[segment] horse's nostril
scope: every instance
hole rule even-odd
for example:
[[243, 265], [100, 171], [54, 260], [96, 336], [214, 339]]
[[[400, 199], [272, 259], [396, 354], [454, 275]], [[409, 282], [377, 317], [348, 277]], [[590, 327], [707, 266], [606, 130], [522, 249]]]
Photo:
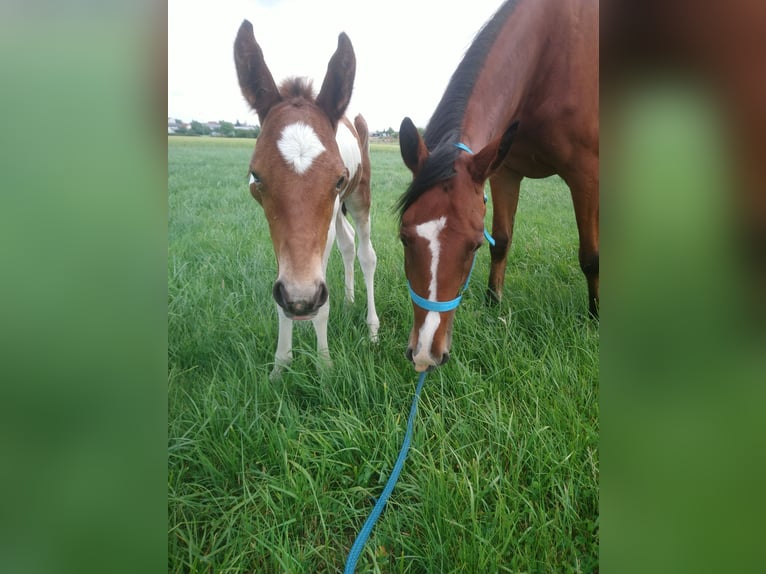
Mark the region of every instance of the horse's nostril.
[[449, 361], [450, 357], [450, 353], [449, 352], [445, 352], [442, 356], [442, 359], [440, 365], [444, 365], [445, 364]]
[[407, 359], [407, 360], [412, 361], [413, 359], [413, 349], [410, 347], [409, 346], [406, 350], [405, 355]]

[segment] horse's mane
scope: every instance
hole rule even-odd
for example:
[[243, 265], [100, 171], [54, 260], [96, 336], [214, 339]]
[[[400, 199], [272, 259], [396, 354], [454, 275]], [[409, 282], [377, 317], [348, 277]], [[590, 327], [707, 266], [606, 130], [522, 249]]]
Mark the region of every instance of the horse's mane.
[[443, 96], [427, 125], [423, 138], [430, 153], [428, 158], [405, 192], [399, 199], [396, 206], [401, 216], [425, 191], [441, 181], [449, 179], [455, 175], [454, 162], [461, 151], [453, 145], [461, 140], [461, 127], [467, 104], [472, 93], [477, 78], [489, 51], [519, 0], [507, 0], [477, 34], [451, 78]]
[[289, 77], [282, 81], [279, 87], [279, 92], [283, 99], [296, 98], [304, 98], [314, 100], [316, 96], [313, 89], [313, 83], [311, 79], [304, 77]]

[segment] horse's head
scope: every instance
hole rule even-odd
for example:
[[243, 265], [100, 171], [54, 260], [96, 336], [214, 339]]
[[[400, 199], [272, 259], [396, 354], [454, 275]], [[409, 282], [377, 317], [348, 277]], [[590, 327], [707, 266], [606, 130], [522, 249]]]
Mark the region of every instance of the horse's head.
[[458, 141], [443, 141], [430, 150], [409, 118], [405, 118], [400, 129], [400, 149], [404, 162], [413, 174], [413, 182], [400, 200], [401, 217], [400, 236], [404, 249], [405, 272], [413, 297], [414, 320], [406, 354], [418, 371], [441, 365], [449, 359], [454, 315], [460, 293], [469, 278], [475, 253], [484, 241], [485, 200], [483, 190], [486, 178], [500, 166], [509, 149], [518, 124], [514, 123], [505, 133], [475, 154], [465, 147], [455, 145]]
[[315, 98], [309, 81], [302, 79], [289, 79], [278, 89], [254, 37], [252, 25], [246, 19], [240, 27], [234, 46], [235, 63], [242, 94], [258, 115], [261, 129], [250, 164], [250, 193], [264, 208], [278, 265], [278, 276], [273, 287], [273, 297], [289, 318], [299, 319], [312, 318], [328, 298], [323, 259], [333, 218], [339, 207], [339, 195], [346, 188], [348, 176], [336, 142], [336, 128], [350, 101], [355, 73], [355, 57], [351, 42], [345, 34], [340, 34], [337, 49], [331, 59], [319, 94]]

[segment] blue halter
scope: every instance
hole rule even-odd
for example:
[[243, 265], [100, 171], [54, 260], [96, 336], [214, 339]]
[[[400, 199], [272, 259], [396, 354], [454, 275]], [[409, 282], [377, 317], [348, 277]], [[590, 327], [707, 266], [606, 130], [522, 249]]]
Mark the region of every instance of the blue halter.
[[[462, 295], [468, 287], [473, 269], [475, 264], [476, 257], [475, 255], [466, 281], [457, 297], [451, 300], [445, 301], [433, 301], [422, 297], [415, 293], [408, 280], [407, 285], [411, 298], [415, 304], [427, 311], [442, 312], [446, 312], [456, 309], [462, 300]], [[472, 155], [475, 154], [465, 143], [459, 142], [452, 145]], [[483, 233], [485, 238], [491, 246], [495, 246], [495, 241], [485, 227]], [[484, 203], [486, 204], [488, 200], [486, 193], [484, 195]]]

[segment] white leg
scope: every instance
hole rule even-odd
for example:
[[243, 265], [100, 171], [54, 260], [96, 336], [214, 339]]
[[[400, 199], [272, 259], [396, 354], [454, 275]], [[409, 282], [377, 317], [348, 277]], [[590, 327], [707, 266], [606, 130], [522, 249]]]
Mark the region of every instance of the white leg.
[[355, 257], [354, 232], [353, 228], [341, 211], [337, 211], [336, 222], [337, 244], [342, 256], [345, 273], [345, 298], [349, 303], [353, 303], [354, 299], [354, 261]]
[[327, 333], [329, 313], [329, 299], [319, 310], [317, 314], [312, 320], [313, 325], [316, 333], [317, 343], [317, 353], [321, 364], [325, 367], [332, 367], [332, 362], [330, 358]]
[[280, 377], [283, 370], [292, 361], [292, 339], [293, 321], [286, 317], [281, 307], [277, 306], [277, 310], [279, 325], [279, 330], [277, 348], [275, 356], [275, 364], [269, 378], [273, 380]]
[[369, 216], [362, 221], [357, 222], [357, 228], [359, 235], [359, 241], [358, 256], [365, 281], [367, 296], [367, 322], [369, 329], [371, 342], [378, 342], [379, 319], [376, 310], [374, 296], [374, 277], [377, 261], [377, 257], [371, 242], [370, 223]]
[[[330, 303], [329, 296], [327, 301], [318, 311], [316, 316], [311, 320], [316, 333], [317, 343], [317, 354], [322, 364], [328, 367], [333, 366], [330, 357], [327, 333]], [[326, 278], [326, 270], [329, 258], [336, 236], [336, 223], [331, 221], [328, 231], [326, 246], [323, 256], [322, 273]], [[338, 217], [342, 217], [339, 200], [336, 197], [334, 208], [334, 213], [333, 217], [336, 221]]]

